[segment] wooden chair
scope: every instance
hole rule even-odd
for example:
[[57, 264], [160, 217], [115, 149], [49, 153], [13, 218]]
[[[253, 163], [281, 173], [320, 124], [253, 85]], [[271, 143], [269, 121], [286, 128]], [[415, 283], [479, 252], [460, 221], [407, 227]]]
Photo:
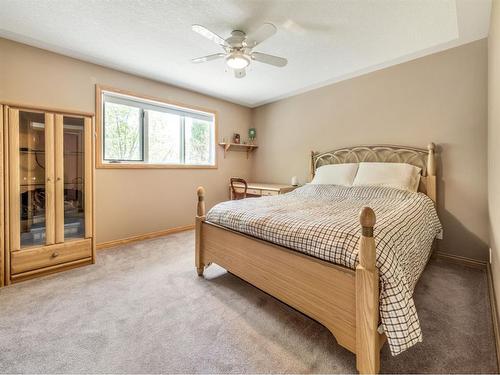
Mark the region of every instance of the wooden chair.
[[[230, 178], [230, 183], [232, 194], [232, 199], [234, 200], [243, 199], [247, 197], [247, 188], [248, 186], [246, 180], [245, 180], [241, 178]], [[239, 192], [236, 190], [235, 183], [238, 183], [243, 184], [244, 188], [243, 192]]]

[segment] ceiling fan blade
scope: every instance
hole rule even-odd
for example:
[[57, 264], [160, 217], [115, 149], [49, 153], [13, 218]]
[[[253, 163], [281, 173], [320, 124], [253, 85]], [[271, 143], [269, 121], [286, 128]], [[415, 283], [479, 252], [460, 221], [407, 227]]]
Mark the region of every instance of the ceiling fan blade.
[[192, 59], [191, 62], [194, 63], [200, 63], [213, 60], [224, 57], [226, 55], [223, 53], [216, 53], [218, 54], [214, 54], [201, 57]]
[[265, 23], [256, 30], [248, 34], [246, 40], [246, 47], [253, 48], [259, 44], [273, 35], [277, 32], [277, 27], [270, 23]]
[[234, 70], [234, 74], [236, 78], [242, 78], [246, 76], [246, 71], [243, 67], [243, 69], [236, 69]]
[[228, 47], [228, 45], [226, 41], [221, 37], [203, 26], [195, 24], [196, 25], [192, 25], [192, 30], [197, 33], [210, 40], [224, 47]]
[[253, 60], [272, 65], [279, 67], [283, 67], [287, 65], [287, 59], [280, 57], [262, 53], [256, 52], [252, 52], [251, 56]]

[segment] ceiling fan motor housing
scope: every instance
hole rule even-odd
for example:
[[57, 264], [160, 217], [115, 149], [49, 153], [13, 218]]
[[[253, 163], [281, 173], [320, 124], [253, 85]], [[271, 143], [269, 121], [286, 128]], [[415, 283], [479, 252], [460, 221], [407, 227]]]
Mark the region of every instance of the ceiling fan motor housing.
[[243, 31], [235, 30], [231, 32], [231, 36], [230, 37], [226, 39], [226, 41], [233, 50], [233, 48], [237, 49], [242, 48], [244, 47], [243, 43], [246, 37], [246, 35]]

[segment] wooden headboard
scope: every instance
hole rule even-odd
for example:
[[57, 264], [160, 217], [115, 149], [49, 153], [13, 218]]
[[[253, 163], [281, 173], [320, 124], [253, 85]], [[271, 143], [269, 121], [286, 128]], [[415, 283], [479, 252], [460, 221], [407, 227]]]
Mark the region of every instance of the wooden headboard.
[[430, 143], [425, 149], [393, 145], [374, 145], [358, 146], [343, 148], [321, 153], [311, 152], [311, 179], [314, 177], [316, 169], [321, 166], [331, 164], [355, 163], [364, 162], [393, 162], [410, 164], [421, 168], [422, 174], [420, 181], [419, 190], [427, 195], [436, 203], [437, 196], [436, 187], [436, 171], [435, 148], [434, 143]]

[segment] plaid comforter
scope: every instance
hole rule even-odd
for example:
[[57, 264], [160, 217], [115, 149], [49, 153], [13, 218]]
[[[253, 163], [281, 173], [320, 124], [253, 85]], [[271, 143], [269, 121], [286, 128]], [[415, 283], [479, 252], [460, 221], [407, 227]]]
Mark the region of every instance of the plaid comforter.
[[392, 354], [396, 355], [422, 340], [420, 325], [412, 296], [415, 285], [425, 266], [435, 237], [442, 228], [432, 201], [426, 195], [392, 188], [363, 186], [345, 187], [333, 185], [307, 185], [283, 195], [224, 202], [213, 207], [206, 216], [207, 221], [328, 261], [354, 269], [358, 262], [358, 243], [360, 236], [359, 211], [364, 206], [369, 206], [374, 210], [377, 220], [374, 231], [377, 250], [377, 265], [380, 275], [380, 317]]

